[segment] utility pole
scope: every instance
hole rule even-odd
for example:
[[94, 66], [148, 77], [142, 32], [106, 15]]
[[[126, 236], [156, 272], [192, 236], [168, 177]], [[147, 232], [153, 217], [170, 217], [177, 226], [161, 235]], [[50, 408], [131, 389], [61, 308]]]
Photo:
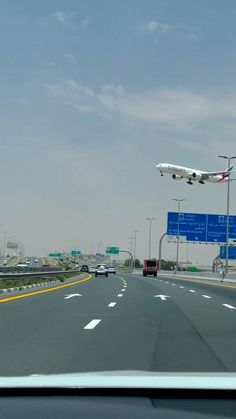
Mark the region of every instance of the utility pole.
[[135, 267], [136, 253], [136, 236], [138, 231], [139, 233], [139, 230], [135, 229], [133, 230], [134, 234], [134, 251], [133, 256], [134, 254], [133, 258], [134, 256], [134, 269]]
[[151, 259], [151, 233], [152, 221], [156, 219], [155, 218], [149, 217], [145, 218], [149, 221], [149, 259]]
[[171, 199], [178, 203], [178, 215], [177, 232], [177, 241], [176, 258], [176, 272], [178, 272], [179, 264], [179, 243], [180, 227], [180, 206], [181, 202], [185, 201], [185, 199]]
[[[225, 273], [228, 273], [228, 262], [229, 256], [228, 258], [229, 252], [229, 222], [230, 204], [230, 179], [231, 171], [229, 170], [227, 178], [227, 208], [226, 213], [227, 211], [226, 228], [226, 250], [225, 269]], [[222, 158], [227, 159], [228, 163], [228, 169], [230, 169], [231, 164], [231, 160], [236, 158], [236, 156], [232, 156], [228, 157], [229, 156], [224, 156], [220, 155], [219, 158]]]

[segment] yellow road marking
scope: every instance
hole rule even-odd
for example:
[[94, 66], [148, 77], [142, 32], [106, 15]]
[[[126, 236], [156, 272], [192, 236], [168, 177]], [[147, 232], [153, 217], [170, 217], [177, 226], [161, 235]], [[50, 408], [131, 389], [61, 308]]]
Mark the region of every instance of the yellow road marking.
[[18, 295], [10, 297], [4, 298], [5, 299], [0, 299], [0, 303], [3, 303], [24, 298], [30, 297], [32, 296], [41, 294], [65, 288], [82, 283], [91, 279], [92, 277], [92, 275], [88, 275], [86, 278], [72, 282], [68, 284], [60, 285], [46, 289], [32, 292], [25, 294]]
[[[213, 286], [215, 286], [227, 288], [235, 288], [236, 290], [236, 283], [234, 286], [232, 283], [232, 285], [221, 283], [214, 282], [205, 280], [200, 280], [188, 278], [183, 278], [171, 277], [165, 276], [165, 278], [169, 279], [185, 281], [188, 282], [186, 281], [197, 283], [201, 283]], [[164, 278], [163, 276], [162, 278]]]

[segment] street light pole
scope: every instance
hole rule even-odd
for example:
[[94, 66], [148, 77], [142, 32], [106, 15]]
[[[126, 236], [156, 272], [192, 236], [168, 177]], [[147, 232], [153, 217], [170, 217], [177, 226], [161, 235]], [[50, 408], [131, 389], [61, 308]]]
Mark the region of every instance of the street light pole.
[[148, 217], [146, 218], [149, 222], [149, 259], [151, 259], [151, 225], [153, 220], [155, 220], [155, 218]]
[[4, 233], [4, 237], [3, 248], [3, 258], [5, 258], [5, 253], [6, 241], [6, 237], [7, 231], [2, 232]]
[[[130, 243], [130, 250], [133, 256], [133, 245], [134, 237], [130, 237], [129, 239]], [[133, 257], [131, 260], [130, 258], [130, 262], [131, 264], [133, 260], [133, 265], [134, 263], [133, 259], [134, 259]], [[131, 268], [133, 267], [131, 266], [130, 266]]]
[[171, 199], [178, 203], [178, 215], [177, 232], [177, 241], [176, 258], [176, 272], [178, 272], [179, 264], [179, 241], [180, 225], [180, 206], [181, 202], [185, 201], [185, 199]]
[[139, 233], [139, 230], [135, 229], [133, 230], [134, 234], [134, 254], [133, 252], [134, 258], [134, 269], [135, 267], [136, 253], [136, 235], [138, 231]]
[[[227, 180], [228, 180], [227, 185], [227, 209], [226, 228], [226, 252], [225, 269], [225, 273], [228, 273], [228, 262], [229, 256], [228, 258], [229, 252], [228, 253], [229, 247], [229, 221], [230, 203], [230, 176], [231, 172], [229, 170]], [[228, 163], [228, 170], [229, 168], [230, 170], [231, 161], [231, 160], [236, 158], [236, 156], [232, 156], [228, 157], [229, 156], [224, 156], [220, 155], [219, 158], [222, 158], [227, 159]]]

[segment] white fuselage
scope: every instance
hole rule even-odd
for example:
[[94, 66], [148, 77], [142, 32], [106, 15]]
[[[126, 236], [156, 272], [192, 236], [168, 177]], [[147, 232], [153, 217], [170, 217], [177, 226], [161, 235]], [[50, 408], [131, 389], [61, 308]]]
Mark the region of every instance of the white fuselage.
[[227, 182], [228, 178], [226, 172], [218, 173], [220, 174], [210, 175], [208, 177], [208, 172], [197, 169], [181, 166], [176, 165], [169, 163], [163, 163], [156, 165], [156, 167], [160, 172], [162, 174], [166, 173], [172, 175], [173, 178], [177, 180], [184, 179], [188, 179], [189, 181], [190, 182], [195, 181], [199, 181], [203, 183], [206, 181], [209, 182], [214, 183], [218, 183]]

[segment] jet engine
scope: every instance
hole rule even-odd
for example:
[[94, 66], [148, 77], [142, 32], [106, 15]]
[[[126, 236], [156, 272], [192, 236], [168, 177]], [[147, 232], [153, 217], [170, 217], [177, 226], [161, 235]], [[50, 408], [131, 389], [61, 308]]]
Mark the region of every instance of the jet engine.
[[172, 177], [174, 180], [181, 180], [182, 178], [182, 176], [173, 174]]

